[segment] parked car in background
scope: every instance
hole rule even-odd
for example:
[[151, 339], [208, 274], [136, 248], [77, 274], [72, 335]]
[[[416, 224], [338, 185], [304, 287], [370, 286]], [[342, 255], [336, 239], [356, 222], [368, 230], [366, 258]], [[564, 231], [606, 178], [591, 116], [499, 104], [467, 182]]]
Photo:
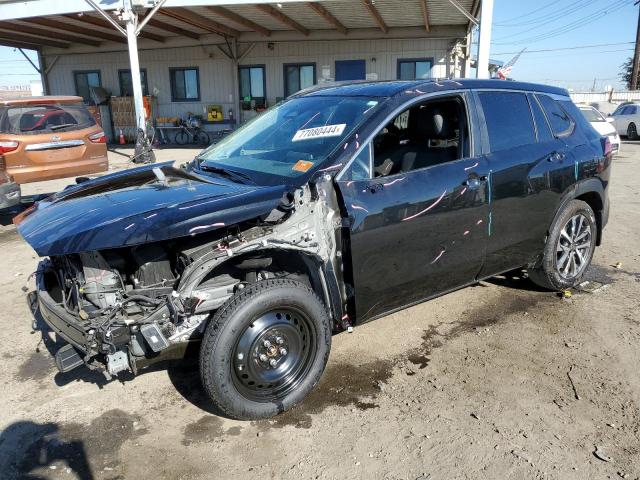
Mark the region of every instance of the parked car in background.
[[621, 141], [620, 137], [613, 123], [615, 121], [613, 117], [606, 117], [594, 107], [587, 105], [578, 105], [578, 107], [585, 117], [598, 133], [609, 138], [612, 150], [615, 154], [620, 151]]
[[610, 116], [613, 120], [613, 124], [618, 134], [626, 137], [630, 140], [638, 140], [638, 130], [640, 127], [640, 104], [628, 103], [619, 106]]
[[12, 177], [15, 183], [20, 184], [103, 172], [108, 170], [106, 137], [102, 128], [84, 105], [81, 97], [69, 96], [51, 96], [49, 97], [29, 97], [12, 100], [0, 101], [0, 154], [4, 155], [6, 173]]
[[571, 101], [565, 89], [517, 82], [463, 79], [378, 82], [319, 86], [297, 93], [206, 150], [181, 169], [165, 162], [116, 173], [70, 186], [15, 218], [19, 233], [42, 258], [36, 273], [36, 293], [40, 314], [55, 333], [68, 343], [55, 356], [61, 372], [85, 365], [102, 369], [109, 377], [141, 369], [164, 358], [183, 354], [199, 342], [201, 380], [216, 410], [234, 418], [255, 419], [273, 416], [301, 402], [318, 383], [329, 356], [332, 334], [524, 265], [533, 281], [548, 289], [563, 290], [579, 284], [601, 239], [609, 214], [608, 189], [612, 157], [609, 139], [598, 134]]
[[4, 156], [0, 154], [0, 210], [8, 209], [17, 205], [20, 203], [21, 195], [20, 187], [14, 180], [12, 176], [7, 173]]

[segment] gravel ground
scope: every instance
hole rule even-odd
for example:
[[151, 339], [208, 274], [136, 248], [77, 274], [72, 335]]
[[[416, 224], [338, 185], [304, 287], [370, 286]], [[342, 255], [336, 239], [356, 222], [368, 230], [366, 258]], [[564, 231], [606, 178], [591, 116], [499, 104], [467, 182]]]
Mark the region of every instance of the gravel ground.
[[[640, 189], [640, 144], [625, 143], [622, 154], [615, 159], [610, 193], [612, 208], [603, 246], [597, 250], [586, 290], [564, 299], [540, 290], [520, 275], [501, 276], [356, 328], [353, 333], [334, 336], [332, 355], [320, 386], [301, 406], [270, 421], [240, 422], [214, 416], [200, 386], [195, 360], [164, 364], [133, 378], [107, 383], [100, 375], [81, 370], [58, 374], [39, 332], [31, 332], [31, 318], [22, 288], [38, 259], [10, 225], [0, 227], [1, 268], [0, 275], [0, 354], [5, 366], [1, 373], [0, 410], [0, 478], [95, 479], [153, 478], [158, 479], [254, 478], [387, 479], [567, 479], [640, 478], [640, 317]], [[68, 181], [55, 181], [25, 187], [26, 195], [61, 189]], [[189, 158], [193, 150], [163, 150], [158, 159]], [[126, 168], [126, 156], [112, 152], [112, 169]]]

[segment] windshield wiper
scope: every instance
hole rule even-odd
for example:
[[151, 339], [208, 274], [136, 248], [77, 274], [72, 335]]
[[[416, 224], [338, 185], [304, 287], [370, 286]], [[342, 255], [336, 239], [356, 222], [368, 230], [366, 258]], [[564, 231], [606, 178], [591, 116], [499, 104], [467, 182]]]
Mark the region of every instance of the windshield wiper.
[[256, 184], [251, 178], [251, 177], [243, 173], [224, 168], [205, 165], [200, 164], [199, 168], [203, 171], [215, 173], [229, 178], [233, 180], [238, 181], [241, 183], [247, 183], [247, 181], [252, 184]]
[[74, 126], [78, 125], [74, 123], [75, 124], [68, 124], [56, 125], [48, 126], [49, 129], [53, 131], [56, 130], [73, 126]]

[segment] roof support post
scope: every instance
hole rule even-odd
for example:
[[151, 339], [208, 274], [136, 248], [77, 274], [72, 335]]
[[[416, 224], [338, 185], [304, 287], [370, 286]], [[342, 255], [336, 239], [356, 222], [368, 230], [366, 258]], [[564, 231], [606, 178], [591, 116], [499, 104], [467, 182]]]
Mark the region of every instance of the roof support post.
[[37, 51], [38, 61], [40, 68], [39, 74], [40, 72], [41, 81], [43, 89], [43, 95], [51, 95], [48, 76], [49, 72], [59, 57], [55, 57], [49, 67], [45, 66], [45, 61], [40, 48]]
[[476, 77], [482, 79], [489, 78], [489, 57], [492, 28], [493, 0], [483, 0], [481, 3], [481, 12], [480, 27], [478, 47], [478, 55], [476, 65]]
[[132, 10], [130, 0], [124, 0], [124, 6], [123, 19], [125, 22], [128, 46], [128, 50], [131, 74], [132, 78], [132, 84], [137, 128], [142, 130], [146, 133], [143, 98], [142, 92], [140, 68], [137, 44], [137, 14]]

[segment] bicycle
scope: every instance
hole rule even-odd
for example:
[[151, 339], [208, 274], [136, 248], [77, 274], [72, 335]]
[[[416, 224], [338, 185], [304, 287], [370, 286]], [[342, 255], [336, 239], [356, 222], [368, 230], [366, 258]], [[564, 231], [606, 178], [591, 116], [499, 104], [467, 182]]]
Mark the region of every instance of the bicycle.
[[183, 123], [179, 124], [180, 130], [176, 134], [174, 140], [176, 144], [183, 145], [190, 143], [198, 145], [210, 145], [210, 136], [201, 128], [199, 124], [195, 124], [189, 127]]

